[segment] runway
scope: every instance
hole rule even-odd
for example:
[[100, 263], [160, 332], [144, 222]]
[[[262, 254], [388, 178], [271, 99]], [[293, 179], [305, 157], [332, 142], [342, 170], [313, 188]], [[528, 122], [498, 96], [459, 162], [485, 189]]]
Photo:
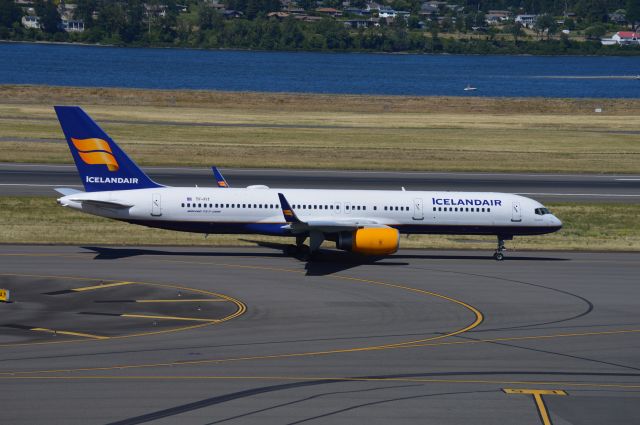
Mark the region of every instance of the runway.
[[[258, 184], [281, 188], [314, 188], [365, 189], [415, 190], [486, 191], [517, 193], [545, 202], [611, 202], [640, 203], [640, 175], [572, 175], [550, 174], [514, 174], [434, 172], [385, 172], [250, 169], [221, 169], [231, 186], [239, 187]], [[54, 187], [82, 187], [75, 166], [70, 165], [16, 164], [2, 163], [0, 167], [0, 196], [55, 196]], [[157, 182], [172, 186], [195, 186], [206, 187], [215, 185], [211, 170], [206, 168], [147, 167], [145, 171]]]
[[16, 246], [0, 245], [0, 288], [10, 289], [13, 303], [0, 304], [0, 383], [4, 424], [296, 424], [300, 423], [435, 424], [580, 424], [633, 423], [640, 415], [640, 321], [638, 314], [640, 253], [512, 252], [503, 263], [492, 260], [487, 253], [475, 251], [405, 251], [378, 261], [361, 261], [350, 255], [325, 250], [310, 264], [282, 255], [278, 246], [246, 248]]

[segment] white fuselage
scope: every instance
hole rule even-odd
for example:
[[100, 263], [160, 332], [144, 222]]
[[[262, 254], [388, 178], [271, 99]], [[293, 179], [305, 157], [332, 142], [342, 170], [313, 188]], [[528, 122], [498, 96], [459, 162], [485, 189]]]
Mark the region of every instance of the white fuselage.
[[[153, 227], [203, 233], [253, 233], [273, 235], [289, 235], [279, 202], [278, 192], [284, 195], [301, 221], [320, 221], [361, 220], [397, 228], [401, 233], [488, 234], [508, 237], [512, 236], [551, 233], [563, 226], [559, 219], [547, 212], [539, 202], [522, 196], [502, 193], [484, 192], [344, 190], [241, 188], [196, 188], [162, 187], [162, 188], [80, 193], [59, 198], [61, 204], [92, 214]], [[132, 205], [126, 208], [111, 208], [107, 205], [79, 201], [84, 199]]]

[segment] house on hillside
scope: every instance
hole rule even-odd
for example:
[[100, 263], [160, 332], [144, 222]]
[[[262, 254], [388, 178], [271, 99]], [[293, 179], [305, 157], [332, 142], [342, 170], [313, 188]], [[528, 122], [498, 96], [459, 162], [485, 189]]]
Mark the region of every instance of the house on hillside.
[[422, 19], [435, 17], [439, 15], [439, 10], [438, 6], [430, 4], [431, 3], [423, 3], [418, 14]]
[[396, 12], [393, 8], [386, 6], [382, 6], [378, 11], [378, 16], [381, 18], [395, 18], [396, 16]]
[[534, 26], [537, 19], [537, 15], [525, 14], [527, 15], [517, 15], [514, 21], [519, 23], [523, 26], [528, 28], [532, 28]]
[[613, 35], [611, 39], [616, 41], [620, 45], [625, 45], [640, 44], [640, 33], [628, 31], [620, 31]]
[[489, 10], [485, 17], [485, 22], [490, 25], [498, 25], [503, 23], [509, 20], [512, 15], [511, 12], [504, 10]]
[[38, 16], [27, 15], [22, 17], [21, 22], [24, 28], [29, 29], [39, 29], [41, 28], [40, 19]]
[[317, 12], [317, 13], [334, 17], [338, 17], [342, 15], [342, 12], [334, 8], [326, 7], [321, 7], [314, 10]]
[[600, 40], [602, 45], [640, 45], [640, 33], [633, 32], [629, 31], [620, 31], [612, 36], [611, 38], [603, 38]]

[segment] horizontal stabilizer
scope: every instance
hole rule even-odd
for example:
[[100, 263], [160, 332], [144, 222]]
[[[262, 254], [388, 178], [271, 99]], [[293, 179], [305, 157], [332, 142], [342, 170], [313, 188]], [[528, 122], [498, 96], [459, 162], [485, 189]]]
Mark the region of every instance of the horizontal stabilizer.
[[89, 205], [103, 208], [120, 209], [127, 209], [132, 207], [134, 205], [116, 201], [108, 201], [87, 199], [71, 198], [70, 201], [82, 203], [84, 205]]
[[81, 193], [85, 193], [77, 189], [61, 187], [63, 188], [54, 188], [55, 191], [63, 195], [63, 196], [67, 196], [76, 194]]

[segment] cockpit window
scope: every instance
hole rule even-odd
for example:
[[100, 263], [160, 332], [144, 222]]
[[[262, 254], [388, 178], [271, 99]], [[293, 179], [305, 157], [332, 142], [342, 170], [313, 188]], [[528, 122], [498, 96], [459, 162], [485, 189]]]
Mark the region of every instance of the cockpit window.
[[536, 208], [535, 210], [535, 214], [538, 215], [542, 215], [551, 214], [551, 212], [546, 208]]

